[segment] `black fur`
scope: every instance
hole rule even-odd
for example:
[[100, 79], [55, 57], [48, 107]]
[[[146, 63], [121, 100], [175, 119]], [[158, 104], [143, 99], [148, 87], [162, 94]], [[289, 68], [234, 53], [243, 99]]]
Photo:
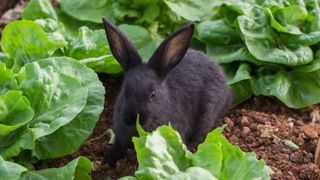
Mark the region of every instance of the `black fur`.
[[[135, 62], [139, 61], [139, 63], [130, 63], [131, 58], [123, 59], [118, 59], [117, 54], [124, 54], [121, 56], [140, 58], [136, 56], [137, 52], [120, 31], [107, 20], [103, 18], [110, 48], [114, 50], [112, 52], [125, 70], [125, 79], [123, 83], [122, 88], [117, 100], [113, 120], [113, 129], [116, 136], [115, 143], [110, 150], [106, 152], [104, 161], [110, 164], [114, 164], [117, 160], [121, 158], [126, 151], [128, 147], [132, 146], [132, 136], [137, 135], [135, 124], [137, 113], [140, 113], [140, 122], [143, 128], [148, 131], [154, 130], [161, 125], [170, 123], [174, 129], [178, 131], [189, 149], [196, 148], [198, 144], [202, 142], [208, 133], [214, 128], [220, 124], [220, 120], [230, 105], [232, 97], [230, 92], [226, 84], [226, 79], [220, 67], [205, 54], [188, 48], [192, 36], [194, 25], [188, 25], [174, 33], [161, 44], [148, 63], [142, 63], [140, 59], [132, 60]], [[123, 48], [114, 48], [112, 43], [115, 38], [119, 40], [120, 36]], [[108, 35], [110, 31], [116, 31], [113, 35], [120, 35], [119, 37], [113, 37]]]

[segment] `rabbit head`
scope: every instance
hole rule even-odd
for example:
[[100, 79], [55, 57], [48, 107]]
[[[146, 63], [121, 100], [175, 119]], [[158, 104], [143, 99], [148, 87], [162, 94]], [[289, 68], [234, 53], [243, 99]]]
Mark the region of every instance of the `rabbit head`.
[[168, 98], [167, 88], [163, 87], [167, 76], [170, 72], [182, 59], [186, 53], [191, 40], [194, 28], [193, 24], [187, 25], [174, 33], [162, 42], [151, 57], [147, 63], [142, 62], [142, 60], [137, 51], [132, 44], [122, 32], [114, 25], [105, 18], [103, 20], [109, 45], [112, 53], [121, 66], [125, 75], [125, 79], [122, 86], [122, 89], [118, 98], [119, 103], [119, 107], [122, 111], [120, 116], [125, 117], [124, 122], [130, 124], [135, 124], [136, 115], [139, 113], [140, 117], [142, 123], [152, 115], [151, 112], [156, 110], [159, 104], [163, 104], [162, 101], [166, 101]]

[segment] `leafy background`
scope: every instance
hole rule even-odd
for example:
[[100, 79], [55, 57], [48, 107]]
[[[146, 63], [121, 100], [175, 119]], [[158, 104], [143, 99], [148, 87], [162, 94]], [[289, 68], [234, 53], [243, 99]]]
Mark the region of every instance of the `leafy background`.
[[[299, 1], [283, 0], [279, 1], [271, 0], [264, 1], [258, 0], [239, 0], [216, 1], [208, 0], [201, 1], [191, 0], [152, 0], [135, 1], [123, 0], [117, 1], [101, 0], [85, 1], [59, 0], [60, 8], [53, 8], [49, 1], [32, 0], [28, 5], [22, 16], [24, 20], [32, 20], [37, 33], [42, 40], [50, 42], [48, 46], [43, 46], [44, 51], [32, 52], [35, 58], [53, 56], [66, 56], [74, 58], [98, 72], [118, 76], [122, 69], [112, 56], [104, 37], [101, 17], [105, 16], [119, 26], [126, 34], [138, 50], [145, 62], [156, 47], [164, 38], [178, 28], [187, 23], [192, 22], [196, 23], [196, 31], [192, 43], [193, 48], [204, 51], [223, 67], [228, 77], [228, 82], [235, 95], [234, 106], [253, 95], [275, 96], [289, 107], [294, 108], [302, 108], [320, 102], [320, 96], [318, 76], [319, 70], [319, 56], [320, 26], [319, 21], [320, 15], [319, 2], [312, 0]], [[10, 50], [9, 46], [15, 46], [6, 43], [6, 39], [4, 36], [4, 52], [11, 57], [23, 54], [19, 52], [22, 48], [16, 51]], [[27, 49], [27, 54], [15, 61], [16, 68], [31, 60]], [[22, 36], [20, 40], [26, 42], [28, 37]]]

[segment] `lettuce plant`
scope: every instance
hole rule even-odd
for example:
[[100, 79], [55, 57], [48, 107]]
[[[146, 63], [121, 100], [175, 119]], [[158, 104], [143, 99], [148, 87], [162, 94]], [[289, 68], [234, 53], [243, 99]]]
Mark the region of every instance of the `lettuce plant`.
[[133, 140], [134, 146], [137, 154], [138, 168], [135, 173], [135, 177], [124, 177], [120, 179], [200, 179], [212, 179], [210, 180], [219, 179], [238, 179], [269, 179], [272, 171], [265, 163], [263, 160], [257, 160], [254, 153], [245, 153], [240, 150], [240, 148], [232, 145], [221, 135], [223, 128], [218, 128], [207, 135], [207, 137], [203, 143], [199, 145], [197, 150], [193, 155], [184, 145], [180, 136], [171, 126], [164, 125], [158, 128], [154, 131], [150, 133], [144, 131], [137, 122], [137, 128], [139, 133], [139, 137], [134, 137]]
[[90, 179], [89, 173], [93, 170], [93, 165], [87, 158], [83, 157], [79, 157], [73, 160], [63, 167], [57, 168], [50, 168], [42, 170], [29, 170], [26, 168], [16, 163], [4, 160], [0, 155], [0, 170], [1, 178], [5, 179], [14, 180], [38, 179], [45, 180], [55, 179], [64, 180]]
[[[62, 24], [55, 20], [54, 10], [50, 11], [50, 3], [43, 1], [34, 1], [29, 4], [38, 6], [47, 9], [41, 13], [40, 11], [24, 15], [37, 20], [23, 20], [11, 22], [3, 31], [1, 45], [3, 52], [0, 53], [0, 72], [1, 76], [0, 87], [0, 172], [14, 179], [32, 179], [36, 176], [50, 178], [46, 174], [57, 174], [57, 170], [28, 171], [25, 167], [32, 170], [32, 164], [38, 161], [60, 157], [76, 152], [84, 141], [90, 136], [99, 118], [104, 106], [104, 98], [105, 90], [96, 73], [78, 60], [63, 55], [68, 52], [65, 48], [69, 43], [68, 36], [64, 35], [64, 28]], [[61, 172], [66, 171], [64, 175], [67, 180], [77, 176], [88, 178], [88, 172], [92, 171], [92, 165], [88, 159], [81, 158], [67, 165]], [[36, 19], [37, 13], [51, 17], [46, 19]], [[92, 36], [92, 41], [96, 44], [100, 45]], [[84, 172], [78, 172], [78, 166]], [[16, 169], [10, 169], [6, 167], [16, 167]], [[86, 29], [85, 31], [92, 32]]]
[[[26, 161], [30, 158], [34, 157], [38, 159], [48, 159], [58, 157], [75, 152], [91, 133], [102, 111], [104, 102], [104, 89], [96, 74], [92, 71], [77, 61], [69, 58], [62, 57], [58, 58], [48, 58], [25, 64], [18, 73], [14, 73], [3, 64], [0, 65], [1, 72], [10, 76], [2, 84], [1, 89], [2, 93], [0, 96], [1, 103], [0, 138], [0, 155], [6, 158], [10, 158], [18, 156]], [[30, 152], [27, 157], [25, 151]]]
[[216, 7], [217, 13], [213, 19], [205, 21], [199, 23], [197, 27], [199, 37], [206, 45], [206, 51], [210, 55], [225, 68], [231, 88], [235, 91], [236, 97], [236, 103], [255, 95], [275, 96], [283, 102], [289, 107], [296, 108], [302, 108], [320, 102], [319, 86], [319, 82], [314, 79], [319, 79], [319, 52], [320, 34], [317, 17], [319, 17], [319, 1], [291, 1], [287, 0], [279, 1], [230, 1], [223, 2], [223, 3]]

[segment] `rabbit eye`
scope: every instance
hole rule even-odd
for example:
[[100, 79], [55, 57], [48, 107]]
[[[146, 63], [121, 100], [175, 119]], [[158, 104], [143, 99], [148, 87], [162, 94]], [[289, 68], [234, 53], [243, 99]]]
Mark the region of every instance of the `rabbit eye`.
[[155, 91], [152, 91], [151, 95], [150, 96], [150, 100], [152, 100], [155, 95]]

